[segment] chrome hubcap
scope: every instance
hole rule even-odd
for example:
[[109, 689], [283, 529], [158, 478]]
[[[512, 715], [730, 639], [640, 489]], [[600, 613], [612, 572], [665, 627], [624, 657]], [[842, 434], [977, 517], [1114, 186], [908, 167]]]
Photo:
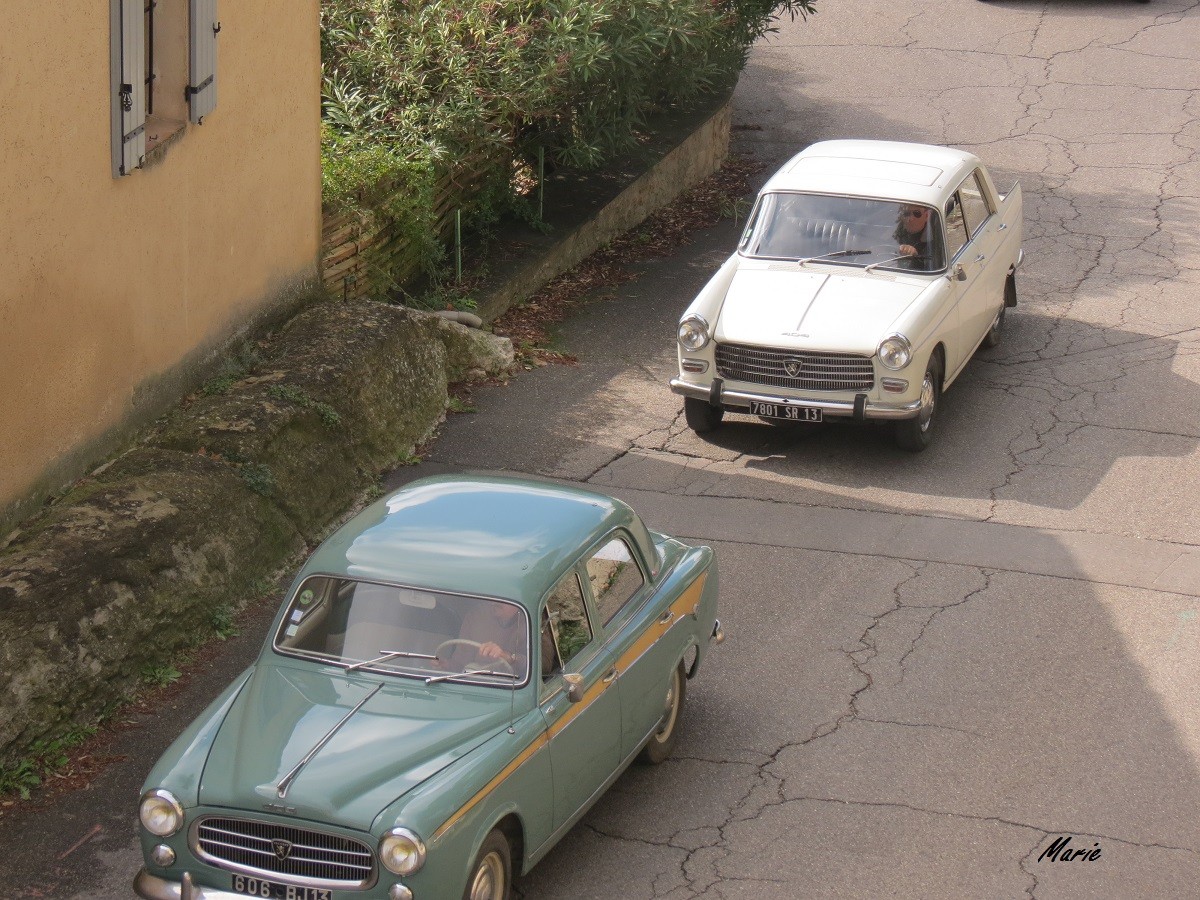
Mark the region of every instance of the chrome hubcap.
[[933, 415], [936, 402], [936, 393], [932, 372], [927, 372], [923, 381], [920, 400], [921, 404], [918, 420], [920, 429], [923, 433], [928, 430]]
[[499, 854], [491, 851], [480, 863], [475, 873], [469, 896], [473, 900], [501, 900], [503, 895], [504, 877], [504, 867], [503, 862]]
[[678, 713], [677, 692], [678, 671], [673, 673], [666, 697], [664, 715], [656, 734], [656, 740], [661, 742], [667, 738], [673, 730]]

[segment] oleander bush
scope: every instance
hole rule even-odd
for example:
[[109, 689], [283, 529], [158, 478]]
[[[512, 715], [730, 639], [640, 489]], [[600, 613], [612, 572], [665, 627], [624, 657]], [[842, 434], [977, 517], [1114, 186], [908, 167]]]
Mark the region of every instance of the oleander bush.
[[322, 0], [324, 198], [327, 208], [384, 214], [419, 245], [428, 269], [439, 257], [435, 188], [460, 166], [472, 173], [470, 194], [481, 202], [465, 205], [476, 220], [497, 216], [517, 192], [510, 188], [513, 172], [537, 159], [539, 149], [552, 163], [589, 168], [632, 146], [655, 112], [669, 104], [687, 104], [734, 83], [752, 43], [783, 13], [805, 16], [813, 11], [813, 0]]

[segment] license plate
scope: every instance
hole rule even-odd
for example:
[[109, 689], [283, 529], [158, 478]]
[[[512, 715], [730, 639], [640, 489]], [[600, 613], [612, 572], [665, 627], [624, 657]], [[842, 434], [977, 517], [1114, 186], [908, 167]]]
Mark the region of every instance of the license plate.
[[822, 410], [814, 407], [795, 406], [787, 404], [756, 401], [752, 400], [750, 404], [750, 413], [754, 415], [790, 421], [814, 423], [822, 421]]
[[251, 897], [268, 898], [272, 900], [333, 900], [332, 890], [272, 882], [263, 879], [241, 875], [234, 875], [232, 881], [232, 891]]

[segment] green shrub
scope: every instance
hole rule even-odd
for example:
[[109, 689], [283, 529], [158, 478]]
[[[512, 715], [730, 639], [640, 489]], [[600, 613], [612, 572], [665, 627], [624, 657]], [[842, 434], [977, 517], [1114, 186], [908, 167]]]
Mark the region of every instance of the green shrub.
[[[520, 204], [513, 188], [514, 163], [532, 164], [541, 149], [550, 160], [588, 168], [633, 145], [655, 113], [670, 104], [686, 104], [733, 83], [754, 40], [771, 29], [778, 14], [806, 15], [814, 10], [812, 0], [323, 0], [321, 8], [323, 81], [323, 197], [328, 209], [356, 212], [407, 242], [418, 268], [431, 273], [443, 257], [436, 228], [439, 179], [448, 179], [453, 194], [456, 174], [479, 175], [469, 186], [460, 183], [452, 204], [463, 207], [467, 223], [481, 229]], [[370, 276], [385, 282], [400, 263]]]

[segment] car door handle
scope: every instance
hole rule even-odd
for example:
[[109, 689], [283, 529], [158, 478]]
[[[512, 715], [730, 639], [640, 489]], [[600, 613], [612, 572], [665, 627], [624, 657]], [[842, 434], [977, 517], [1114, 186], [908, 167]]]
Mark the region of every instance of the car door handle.
[[615, 667], [602, 678], [602, 682], [607, 685], [611, 683], [615, 679], [617, 675], [617, 671]]
[[984, 254], [980, 254], [975, 258], [975, 262], [981, 262], [985, 261], [986, 257]]
[[997, 231], [1002, 231], [1007, 229], [1008, 227], [1007, 223], [1001, 223], [998, 227]]
[[669, 609], [663, 613], [658, 620], [658, 624], [662, 625], [666, 625], [671, 623], [673, 619], [673, 612]]

